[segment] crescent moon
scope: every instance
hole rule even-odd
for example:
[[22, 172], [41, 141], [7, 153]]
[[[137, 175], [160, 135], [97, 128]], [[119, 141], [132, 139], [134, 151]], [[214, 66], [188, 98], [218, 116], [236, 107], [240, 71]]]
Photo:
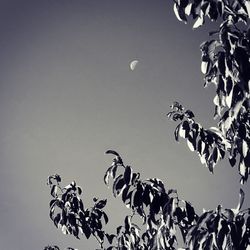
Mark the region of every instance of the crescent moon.
[[130, 69], [133, 71], [135, 68], [139, 61], [137, 60], [133, 60], [130, 64]]

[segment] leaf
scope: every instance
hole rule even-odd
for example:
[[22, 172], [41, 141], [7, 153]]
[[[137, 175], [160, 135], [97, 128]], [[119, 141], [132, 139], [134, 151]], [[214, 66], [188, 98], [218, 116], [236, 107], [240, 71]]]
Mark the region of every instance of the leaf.
[[49, 204], [50, 208], [54, 207], [57, 201], [57, 199], [52, 199]]
[[218, 67], [219, 71], [223, 77], [224, 75], [225, 77], [225, 53], [223, 52], [219, 52], [218, 55]]
[[214, 100], [213, 98], [213, 103], [217, 106], [219, 106], [220, 102], [220, 99], [218, 95], [215, 95]]
[[180, 127], [179, 134], [182, 138], [187, 138], [189, 134], [190, 130], [189, 122], [185, 120]]
[[124, 221], [125, 225], [125, 229], [128, 233], [130, 231], [131, 225], [131, 216], [126, 216]]
[[186, 203], [187, 218], [188, 218], [189, 223], [192, 223], [194, 221], [196, 213], [195, 215], [195, 213], [194, 209], [190, 203], [186, 201], [185, 203]]
[[137, 185], [137, 189], [135, 189], [135, 191], [133, 199], [133, 206], [135, 207], [139, 207], [143, 204], [142, 203], [143, 187], [142, 186], [139, 182]]
[[244, 162], [247, 168], [250, 168], [250, 151], [248, 151], [248, 152], [245, 158], [244, 157]]
[[243, 139], [243, 142], [246, 137], [247, 133], [246, 129], [245, 124], [242, 124], [242, 122], [239, 126], [238, 133], [240, 138]]
[[209, 66], [209, 61], [202, 61], [201, 64], [201, 71], [203, 74], [207, 74]]
[[244, 139], [242, 142], [242, 152], [244, 159], [247, 155], [248, 151], [248, 145], [246, 141]]
[[250, 17], [250, 1], [249, 0], [245, 0], [244, 3], [247, 10], [248, 16], [249, 19]]
[[58, 224], [61, 218], [61, 215], [58, 213], [54, 219], [53, 221], [56, 227], [58, 227]]
[[68, 216], [68, 221], [71, 225], [76, 226], [76, 218], [74, 213], [69, 213]]
[[[116, 174], [118, 166], [116, 165], [114, 165], [111, 169], [111, 171], [110, 176], [114, 179], [116, 176]], [[121, 160], [121, 159], [120, 158], [120, 160]]]
[[124, 186], [125, 182], [124, 184], [124, 180], [123, 175], [119, 175], [115, 180], [113, 184], [113, 193], [115, 197], [120, 194], [121, 191]]
[[57, 185], [53, 185], [51, 189], [51, 194], [53, 197], [57, 197], [58, 186]]
[[218, 14], [217, 7], [217, 3], [213, 1], [210, 2], [210, 7], [208, 11], [208, 15], [211, 20], [213, 21], [217, 20], [218, 16], [219, 12]]
[[118, 236], [120, 234], [122, 227], [123, 226], [121, 226], [117, 227], [117, 230], [116, 231]]
[[187, 140], [187, 144], [189, 148], [192, 152], [195, 150], [195, 145], [193, 140], [191, 140], [193, 139], [189, 137]]
[[126, 166], [124, 173], [124, 183], [125, 181], [126, 185], [129, 185], [131, 183], [132, 177], [132, 173], [133, 175], [132, 170], [130, 166]]
[[82, 227], [82, 231], [83, 231], [87, 239], [89, 239], [89, 238], [91, 234], [91, 230], [88, 224], [86, 222], [84, 223], [83, 223]]
[[207, 166], [210, 172], [213, 173], [214, 165], [215, 167], [215, 162], [213, 160], [213, 153], [211, 153], [207, 161]]
[[104, 232], [100, 230], [98, 230], [97, 233], [97, 235], [101, 242], [103, 242], [104, 238]]
[[190, 0], [178, 0], [178, 5], [183, 8], [184, 8], [188, 5], [189, 1]]
[[242, 177], [246, 177], [247, 172], [247, 168], [244, 163], [244, 161], [242, 161], [241, 163], [240, 161], [239, 168], [239, 172]]
[[174, 7], [174, 12], [176, 16], [179, 21], [187, 23], [185, 22], [187, 22], [187, 17], [186, 19], [184, 8], [183, 9], [180, 5], [179, 7], [175, 2]]
[[187, 118], [191, 119], [195, 117], [193, 112], [190, 110], [186, 110], [185, 113], [184, 113]]
[[225, 100], [228, 107], [231, 108], [233, 97], [233, 91], [234, 93], [233, 88], [230, 93], [228, 94], [230, 95], [227, 95]]
[[61, 182], [61, 178], [60, 175], [56, 174], [55, 175], [54, 177], [55, 179], [58, 183]]
[[109, 178], [111, 171], [112, 167], [113, 166], [109, 167], [104, 176], [104, 183], [107, 185], [109, 185]]
[[193, 29], [195, 29], [203, 25], [204, 23], [204, 17], [202, 16], [198, 16], [194, 24], [193, 25]]
[[176, 128], [174, 132], [176, 142], [177, 141], [179, 141], [179, 131], [182, 125], [182, 123], [180, 123]]
[[120, 156], [116, 151], [112, 150], [108, 150], [104, 153], [107, 154], [112, 154], [118, 157], [120, 157]]
[[[110, 234], [109, 236], [109, 234], [105, 234], [106, 237], [110, 245], [111, 244], [112, 244], [113, 239], [116, 237], [114, 234]], [[112, 248], [111, 247], [111, 249], [112, 249]]]
[[63, 225], [61, 230], [62, 230], [63, 235], [64, 234], [68, 234], [69, 233], [66, 225]]
[[151, 210], [154, 214], [158, 214], [160, 210], [160, 198], [158, 194], [155, 194], [152, 201], [151, 206], [150, 205]]
[[197, 149], [201, 156], [202, 155], [204, 154], [205, 146], [206, 146], [205, 142], [204, 142], [200, 139], [198, 142], [198, 144]]
[[221, 16], [224, 12], [224, 2], [222, 1], [218, 1], [217, 4], [218, 14]]
[[146, 186], [143, 193], [142, 199], [144, 204], [147, 206], [151, 203], [150, 197], [150, 193], [152, 196], [151, 191], [151, 187], [148, 185], [146, 185]]
[[220, 222], [218, 226], [217, 240], [217, 244], [220, 250], [221, 249], [225, 249], [226, 243], [226, 237], [229, 231], [229, 228], [226, 220], [220, 220]]
[[128, 194], [128, 192], [130, 188], [130, 186], [126, 186], [122, 191], [122, 199], [125, 204], [128, 198], [129, 200], [131, 197], [131, 193]]
[[191, 13], [192, 7], [192, 3], [190, 3], [186, 6], [185, 11], [185, 13], [188, 17]]
[[79, 196], [80, 195], [82, 194], [82, 189], [78, 186], [77, 188]]
[[169, 114], [168, 112], [166, 116], [169, 118], [171, 118], [171, 117], [174, 112], [175, 111], [170, 111]]
[[240, 210], [244, 202], [245, 194], [243, 190], [241, 189], [240, 188], [239, 199], [238, 205], [236, 209], [237, 211], [241, 211]]
[[216, 146], [213, 151], [213, 153], [212, 157], [215, 164], [218, 162], [219, 158], [218, 148]]
[[105, 207], [107, 203], [107, 199], [103, 200], [100, 200], [95, 206], [96, 208], [101, 209]]
[[102, 215], [104, 219], [105, 223], [106, 224], [107, 224], [109, 220], [107, 214], [104, 212], [102, 212]]
[[236, 162], [236, 158], [234, 156], [230, 156], [232, 157], [229, 157], [229, 161], [231, 166], [234, 167], [234, 166]]

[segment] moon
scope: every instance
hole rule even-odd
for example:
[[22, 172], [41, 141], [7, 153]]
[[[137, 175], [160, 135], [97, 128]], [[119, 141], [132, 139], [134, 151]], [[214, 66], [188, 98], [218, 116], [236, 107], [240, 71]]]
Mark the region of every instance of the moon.
[[137, 65], [139, 61], [138, 60], [134, 60], [130, 62], [130, 68], [133, 72], [135, 70], [136, 66]]

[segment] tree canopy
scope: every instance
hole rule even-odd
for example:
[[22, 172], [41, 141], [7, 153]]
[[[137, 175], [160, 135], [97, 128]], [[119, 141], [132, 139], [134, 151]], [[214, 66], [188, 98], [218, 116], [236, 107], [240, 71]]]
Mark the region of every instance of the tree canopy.
[[[55, 226], [65, 234], [70, 234], [79, 239], [83, 237], [96, 239], [100, 249], [112, 250], [117, 249], [150, 249], [154, 250], [175, 249], [207, 249], [220, 250], [232, 249], [241, 250], [250, 248], [250, 209], [242, 210], [245, 194], [240, 188], [238, 205], [234, 208], [223, 208], [220, 204], [213, 210], [203, 211], [200, 215], [196, 212], [194, 206], [188, 201], [181, 199], [176, 189], [168, 189], [160, 179], [156, 178], [142, 179], [139, 174], [132, 167], [125, 164], [120, 154], [113, 150], [109, 150], [105, 153], [114, 157], [104, 176], [104, 183], [112, 188], [114, 197], [120, 197], [130, 213], [124, 218], [124, 224], [119, 226], [111, 234], [105, 230], [105, 226], [109, 221], [109, 216], [105, 210], [107, 200], [94, 198], [92, 207], [86, 208], [81, 198], [82, 190], [75, 181], [63, 187], [61, 177], [57, 174], [48, 177], [48, 182], [51, 192], [50, 211], [49, 215]], [[177, 142], [181, 138], [185, 139], [190, 150], [196, 152], [200, 158], [202, 164], [206, 165], [209, 171], [213, 173], [215, 165], [221, 160], [227, 158], [231, 166], [237, 166], [242, 186], [247, 182], [250, 171], [250, 104], [249, 100], [250, 72], [250, 31], [248, 27], [250, 11], [250, 1], [244, 0], [229, 1], [225, 0], [179, 0], [174, 2], [174, 11], [178, 20], [187, 23], [189, 19], [194, 20], [193, 29], [203, 26], [207, 20], [217, 21], [219, 25], [218, 30], [208, 32], [211, 38], [200, 45], [201, 55], [201, 70], [204, 75], [204, 87], [214, 83], [216, 91], [213, 101], [215, 108], [214, 118], [217, 122], [217, 127], [205, 128], [196, 121], [194, 113], [178, 102], [174, 102], [167, 116], [174, 121], [179, 123], [173, 133]], [[45, 246], [46, 250], [58, 250], [59, 246]], [[142, 224], [137, 223], [139, 217]], [[182, 247], [180, 241], [184, 242]]]

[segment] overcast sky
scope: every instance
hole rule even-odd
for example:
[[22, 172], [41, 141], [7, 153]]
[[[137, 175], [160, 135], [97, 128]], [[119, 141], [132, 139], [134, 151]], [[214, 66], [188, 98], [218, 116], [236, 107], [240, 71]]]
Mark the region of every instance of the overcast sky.
[[[0, 190], [0, 248], [10, 250], [26, 250], [41, 249], [48, 244], [56, 244], [63, 248], [69, 246], [85, 249], [95, 249], [96, 241], [78, 240], [65, 236], [55, 228], [48, 215], [49, 189], [46, 185], [46, 176], [56, 173], [60, 174], [65, 185], [74, 179], [83, 189], [83, 196], [86, 204], [90, 204], [93, 196], [101, 198], [108, 198], [107, 212], [110, 216], [110, 230], [121, 224], [126, 211], [120, 200], [112, 198], [111, 191], [103, 184], [103, 176], [112, 159], [103, 153], [108, 149], [114, 149], [122, 155], [125, 162], [141, 173], [143, 178], [158, 177], [162, 179], [168, 188], [177, 188], [180, 197], [192, 202], [199, 213], [203, 208], [214, 209], [220, 203], [225, 207], [236, 207], [240, 186], [237, 168], [231, 168], [226, 160], [218, 165], [213, 176], [201, 164], [197, 155], [190, 152], [184, 141], [178, 144], [174, 140], [173, 132], [176, 125], [165, 117], [173, 100], [177, 100], [193, 110], [201, 124], [212, 126], [217, 124], [212, 120], [214, 87], [203, 89], [203, 79], [200, 70], [200, 57], [199, 44], [207, 38], [208, 28], [193, 31], [190, 25], [185, 25], [177, 20], [174, 15], [171, 1], [157, 0], [29, 0], [0, 0], [0, 6]], [[135, 59], [140, 60], [133, 72], [129, 68], [129, 62]], [[250, 205], [249, 192], [246, 196], [245, 207]], [[249, 183], [243, 188], [249, 191]]]

